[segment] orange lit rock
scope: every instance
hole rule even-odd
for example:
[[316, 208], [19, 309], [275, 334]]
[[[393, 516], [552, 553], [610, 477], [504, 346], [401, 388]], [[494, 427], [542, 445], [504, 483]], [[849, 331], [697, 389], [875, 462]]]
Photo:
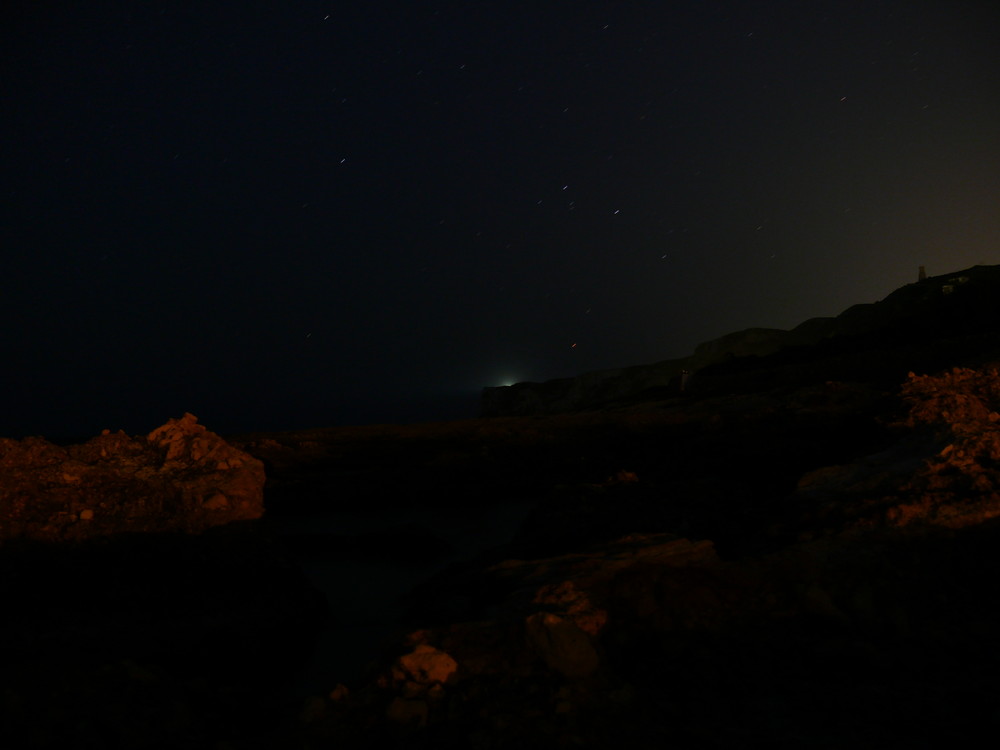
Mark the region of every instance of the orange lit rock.
[[420, 644], [415, 647], [413, 651], [400, 657], [392, 669], [393, 681], [397, 683], [413, 682], [419, 685], [429, 685], [445, 683], [456, 671], [458, 666], [455, 660], [446, 653], [426, 644]]
[[535, 594], [534, 603], [553, 607], [560, 611], [582, 631], [596, 637], [607, 622], [607, 610], [597, 607], [585, 593], [581, 591], [570, 579], [557, 584], [551, 584], [543, 587]]
[[601, 668], [604, 631], [610, 620], [609, 603], [622, 600], [620, 594], [612, 596], [620, 576], [634, 569], [664, 571], [664, 576], [690, 568], [714, 567], [719, 563], [711, 541], [695, 542], [669, 534], [633, 534], [586, 552], [536, 560], [506, 560], [482, 572], [479, 579], [462, 579], [434, 593], [426, 591], [426, 606], [448, 609], [447, 598], [450, 594], [461, 596], [472, 587], [508, 592], [501, 601], [497, 601], [488, 619], [457, 623], [445, 628], [415, 631], [408, 639], [414, 651], [398, 660], [392, 672], [392, 687], [403, 697], [414, 697], [407, 691], [406, 680], [425, 683], [430, 679], [429, 670], [437, 659], [446, 659], [449, 672], [454, 661], [460, 666], [463, 680], [491, 675], [526, 676], [548, 672], [572, 679], [594, 676]]
[[1000, 412], [1000, 371], [993, 367], [980, 369], [958, 368], [936, 375], [909, 375], [900, 392], [909, 409], [907, 418], [895, 426], [908, 429], [901, 441], [887, 450], [838, 466], [830, 466], [808, 472], [800, 478], [794, 498], [811, 518], [794, 520], [800, 528], [813, 524], [826, 527], [824, 533], [883, 527], [915, 529], [935, 527], [958, 529], [979, 525], [1000, 516]]
[[107, 431], [83, 444], [63, 448], [36, 437], [21, 440], [0, 439], [0, 540], [19, 537], [50, 540], [70, 540], [123, 532], [150, 531], [176, 531], [199, 532], [216, 525], [261, 517], [263, 510], [264, 469], [261, 462], [236, 448], [198, 423], [195, 416], [188, 414], [179, 419], [172, 419], [143, 438]]
[[572, 678], [589, 676], [596, 671], [600, 663], [600, 658], [589, 636], [571, 621], [550, 613], [537, 613], [527, 618], [525, 629], [526, 637], [530, 646], [536, 653], [550, 668], [566, 677]]

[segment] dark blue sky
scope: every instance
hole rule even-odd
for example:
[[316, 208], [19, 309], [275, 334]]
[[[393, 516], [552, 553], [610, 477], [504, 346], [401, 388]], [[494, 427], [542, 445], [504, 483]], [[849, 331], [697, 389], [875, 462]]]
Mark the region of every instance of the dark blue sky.
[[698, 342], [749, 326], [783, 327], [879, 298], [913, 279], [921, 263], [933, 274], [1000, 260], [1000, 15], [989, 2], [436, 2], [273, 2], [52, 3], [41, 0], [4, 9], [0, 37], [0, 226], [3, 387], [0, 434], [92, 434], [106, 427], [140, 433], [188, 410], [218, 432], [474, 416], [479, 388], [511, 380], [539, 380], [686, 355]]

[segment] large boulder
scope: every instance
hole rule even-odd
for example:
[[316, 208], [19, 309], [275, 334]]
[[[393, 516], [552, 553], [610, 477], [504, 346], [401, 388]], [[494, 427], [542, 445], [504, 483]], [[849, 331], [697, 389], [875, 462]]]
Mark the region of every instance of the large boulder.
[[0, 541], [19, 538], [53, 541], [77, 540], [122, 532], [179, 531], [197, 533], [229, 522], [259, 518], [263, 513], [264, 464], [198, 424], [196, 416], [186, 414], [139, 438], [108, 431], [80, 445], [63, 447], [34, 436], [22, 440], [0, 439]]
[[6, 746], [29, 747], [286, 747], [280, 707], [326, 618], [326, 602], [264, 525], [253, 522], [263, 514], [264, 465], [200, 425], [189, 413], [139, 437], [107, 431], [83, 444], [63, 447], [39, 438], [0, 441], [0, 600], [5, 604], [0, 629], [0, 718]]

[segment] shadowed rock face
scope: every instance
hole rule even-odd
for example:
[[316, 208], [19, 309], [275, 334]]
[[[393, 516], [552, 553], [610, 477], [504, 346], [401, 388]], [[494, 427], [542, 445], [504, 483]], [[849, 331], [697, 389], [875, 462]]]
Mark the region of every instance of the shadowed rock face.
[[108, 431], [80, 445], [61, 447], [36, 436], [22, 440], [0, 439], [0, 540], [23, 538], [51, 541], [77, 540], [122, 532], [170, 531], [197, 532], [234, 521], [259, 518], [263, 512], [264, 465], [197, 423], [197, 418], [190, 414], [171, 420], [142, 438]]

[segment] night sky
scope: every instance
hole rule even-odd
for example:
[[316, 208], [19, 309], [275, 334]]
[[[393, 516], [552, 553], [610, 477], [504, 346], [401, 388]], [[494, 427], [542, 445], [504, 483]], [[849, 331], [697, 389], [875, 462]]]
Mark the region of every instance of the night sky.
[[3, 365], [0, 435], [87, 436], [106, 428], [142, 433], [188, 410], [217, 432], [473, 417], [481, 387], [683, 357], [702, 341], [751, 326], [784, 328], [882, 297], [916, 278], [919, 264], [932, 276], [1000, 259], [1000, 3], [947, 1], [767, 2], [489, 2], [191, 2], [55, 3], [38, 0], [0, 11], [0, 298]]

